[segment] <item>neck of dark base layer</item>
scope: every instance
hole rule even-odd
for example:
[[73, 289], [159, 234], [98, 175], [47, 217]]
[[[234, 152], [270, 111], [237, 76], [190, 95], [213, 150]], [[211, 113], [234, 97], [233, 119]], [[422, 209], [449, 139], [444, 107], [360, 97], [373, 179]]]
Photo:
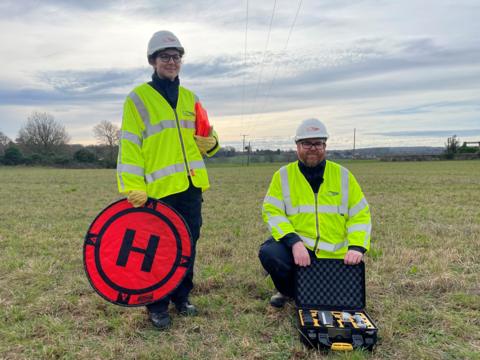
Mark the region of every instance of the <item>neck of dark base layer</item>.
[[323, 178], [326, 164], [326, 160], [325, 159], [317, 165], [313, 167], [307, 167], [304, 163], [299, 160], [298, 165], [301, 172], [309, 183], [314, 193], [318, 193], [320, 186], [323, 182]]
[[172, 108], [176, 109], [178, 99], [179, 85], [180, 83], [178, 75], [173, 81], [165, 78], [160, 78], [155, 71], [152, 75], [152, 81], [148, 83], [151, 86], [165, 98]]

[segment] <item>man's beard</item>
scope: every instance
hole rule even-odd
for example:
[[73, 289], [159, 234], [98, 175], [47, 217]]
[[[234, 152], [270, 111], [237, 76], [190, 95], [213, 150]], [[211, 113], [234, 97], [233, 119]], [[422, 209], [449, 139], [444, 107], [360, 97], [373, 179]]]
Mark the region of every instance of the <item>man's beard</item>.
[[321, 156], [310, 156], [306, 155], [303, 159], [301, 159], [305, 166], [310, 167], [314, 167], [318, 165], [323, 161], [323, 157]]

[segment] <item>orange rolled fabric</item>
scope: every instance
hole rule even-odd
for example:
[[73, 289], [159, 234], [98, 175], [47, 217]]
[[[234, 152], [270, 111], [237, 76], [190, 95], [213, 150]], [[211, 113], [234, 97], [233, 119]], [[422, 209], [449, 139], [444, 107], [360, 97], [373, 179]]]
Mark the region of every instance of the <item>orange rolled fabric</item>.
[[211, 128], [208, 118], [207, 112], [202, 106], [200, 102], [196, 102], [195, 104], [196, 120], [195, 125], [196, 129], [195, 134], [199, 136], [206, 137], [210, 136]]

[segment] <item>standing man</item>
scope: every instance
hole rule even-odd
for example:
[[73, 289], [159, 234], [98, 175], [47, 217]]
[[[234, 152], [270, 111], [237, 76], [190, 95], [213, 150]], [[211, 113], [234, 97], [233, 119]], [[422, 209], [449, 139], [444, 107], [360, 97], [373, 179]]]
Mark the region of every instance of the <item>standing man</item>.
[[153, 67], [152, 81], [139, 85], [125, 99], [117, 171], [117, 176], [119, 191], [128, 196], [128, 201], [135, 207], [143, 206], [149, 197], [159, 199], [172, 207], [183, 216], [189, 227], [193, 243], [191, 264], [182, 282], [170, 296], [147, 306], [150, 321], [159, 329], [167, 329], [172, 323], [167, 311], [170, 300], [174, 303], [177, 310], [181, 315], [197, 315], [197, 309], [189, 301], [189, 294], [193, 287], [193, 277], [196, 243], [199, 237], [202, 220], [201, 214], [202, 192], [210, 187], [206, 168], [202, 156], [211, 156], [219, 150], [217, 133], [212, 132], [207, 136], [195, 136], [197, 110], [201, 105], [196, 95], [189, 90], [179, 85], [179, 77], [184, 49], [177, 37], [169, 31], [159, 31], [154, 33], [148, 44], [147, 56], [149, 64]]
[[274, 174], [263, 204], [262, 214], [264, 220], [268, 225], [272, 236], [260, 246], [259, 257], [264, 269], [269, 273], [278, 292], [270, 298], [270, 304], [275, 307], [283, 307], [288, 300], [294, 296], [294, 280], [295, 266], [308, 266], [315, 258], [325, 258], [344, 259], [345, 264], [355, 265], [362, 261], [363, 255], [370, 247], [371, 222], [369, 206], [355, 177], [345, 168], [326, 159], [326, 143], [328, 136], [325, 125], [317, 119], [307, 119], [302, 122], [297, 129], [295, 138], [298, 160], [283, 167]]

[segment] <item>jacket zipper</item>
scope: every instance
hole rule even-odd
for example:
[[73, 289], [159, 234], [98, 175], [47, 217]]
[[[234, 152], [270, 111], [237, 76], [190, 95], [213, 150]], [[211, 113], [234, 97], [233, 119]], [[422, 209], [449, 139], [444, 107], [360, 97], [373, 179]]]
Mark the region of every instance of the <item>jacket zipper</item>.
[[185, 148], [181, 131], [177, 114], [176, 109], [173, 109], [175, 116], [177, 128], [179, 134], [184, 161], [186, 167], [187, 175], [190, 176], [191, 176], [190, 169], [188, 165]]
[[318, 244], [319, 243], [320, 235], [319, 227], [318, 216], [317, 195], [319, 195], [314, 193], [315, 203], [315, 218], [317, 235], [313, 252], [316, 253]]

